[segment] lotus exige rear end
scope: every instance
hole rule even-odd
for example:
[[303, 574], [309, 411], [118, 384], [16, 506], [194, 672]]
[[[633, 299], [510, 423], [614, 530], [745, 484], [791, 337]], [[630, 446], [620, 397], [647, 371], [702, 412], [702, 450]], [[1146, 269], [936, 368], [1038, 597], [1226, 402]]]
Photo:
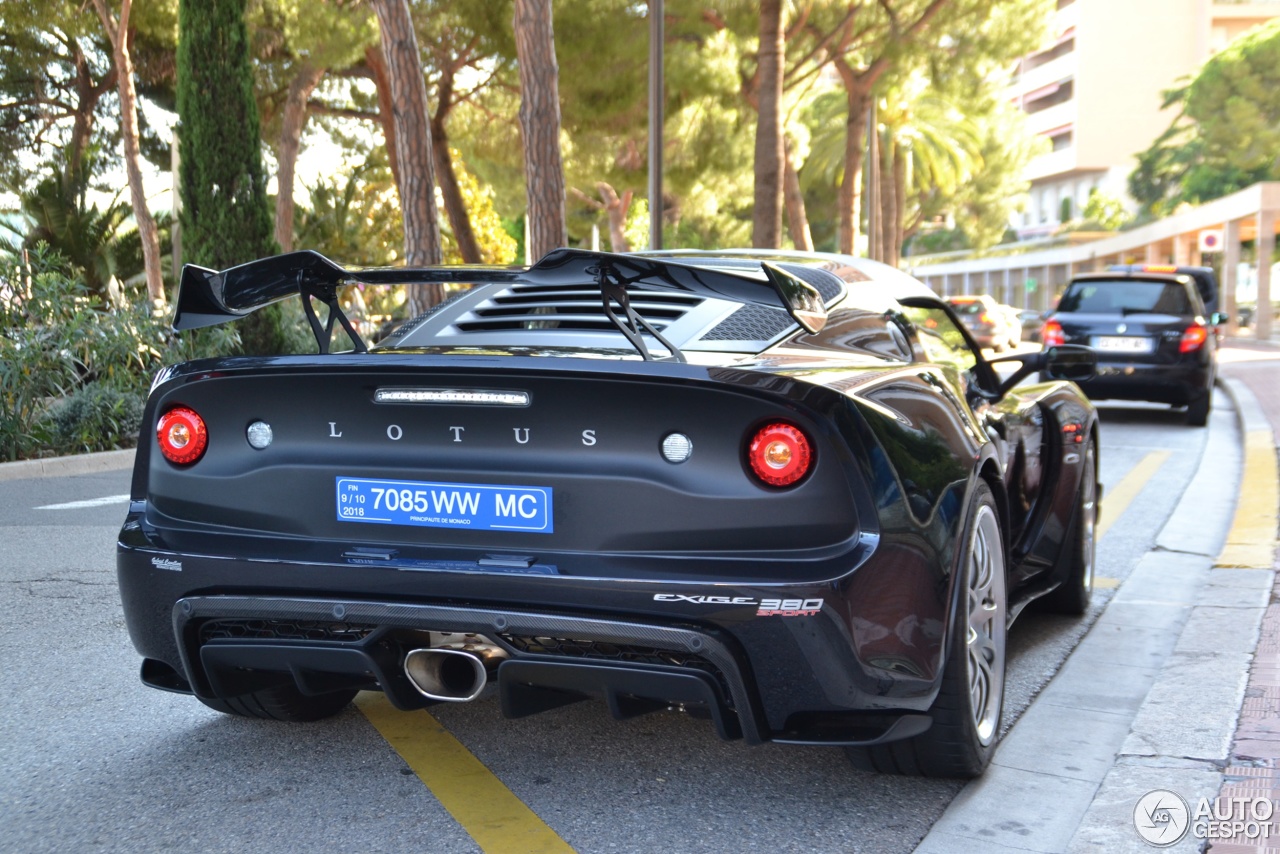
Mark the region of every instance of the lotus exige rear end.
[[[474, 700], [492, 685], [506, 716], [517, 718], [595, 696], [621, 719], [672, 706], [706, 713], [722, 738], [867, 747], [925, 734], [957, 633], [958, 569], [981, 551], [1002, 601], [988, 632], [1001, 657], [988, 691], [1002, 685], [1007, 513], [994, 449], [962, 409], [927, 419], [929, 442], [910, 447], [911, 395], [939, 397], [909, 362], [814, 350], [802, 359], [776, 348], [833, 301], [802, 282], [815, 273], [796, 267], [761, 298], [778, 328], [751, 354], [705, 351], [697, 361], [650, 358], [649, 346], [678, 351], [628, 303], [646, 298], [661, 307], [664, 291], [612, 295], [619, 318], [607, 318], [641, 353], [607, 348], [473, 344], [433, 332], [429, 344], [398, 343], [348, 354], [208, 360], [169, 367], [153, 385], [118, 554], [119, 580], [129, 632], [143, 659], [142, 680], [153, 687], [186, 693], [225, 713], [310, 721], [340, 711], [359, 690], [380, 690], [400, 709]], [[245, 277], [207, 271], [199, 288], [186, 282], [180, 308], [194, 325], [251, 310], [237, 295], [286, 283], [299, 261], [258, 268]], [[739, 282], [664, 262], [645, 262], [645, 289], [661, 278], [718, 305]], [[600, 294], [635, 272], [623, 257], [578, 252], [570, 281], [599, 276]], [[998, 695], [980, 756], [922, 764], [925, 773], [978, 774], [989, 753], [999, 716]], [[1070, 501], [1048, 502], [1040, 524], [1062, 533], [1076, 510]], [[491, 305], [511, 306], [509, 273], [490, 271]], [[903, 469], [902, 450], [930, 459], [929, 476]], [[572, 287], [562, 319], [583, 313]], [[310, 297], [336, 305], [333, 292], [313, 287]], [[541, 328], [522, 322], [510, 338]], [[899, 394], [866, 403], [886, 387]]]

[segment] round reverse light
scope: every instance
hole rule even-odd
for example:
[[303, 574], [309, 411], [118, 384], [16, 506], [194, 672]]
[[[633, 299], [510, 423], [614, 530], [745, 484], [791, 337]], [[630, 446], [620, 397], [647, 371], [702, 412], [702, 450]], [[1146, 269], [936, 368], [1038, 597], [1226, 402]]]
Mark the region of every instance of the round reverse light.
[[811, 468], [813, 455], [809, 440], [798, 428], [784, 422], [774, 422], [761, 427], [754, 435], [748, 445], [747, 457], [752, 471], [764, 484], [775, 487], [791, 486], [805, 476]]
[[692, 453], [692, 440], [682, 433], [671, 433], [664, 438], [661, 445], [662, 456], [670, 463], [678, 464], [688, 460]]
[[255, 421], [249, 425], [246, 431], [246, 438], [251, 447], [260, 450], [264, 449], [270, 446], [273, 440], [273, 432], [271, 426], [267, 423], [263, 421]]
[[203, 454], [207, 446], [207, 429], [203, 420], [194, 410], [184, 407], [177, 407], [166, 412], [160, 419], [157, 426], [157, 441], [164, 457], [175, 464], [184, 465], [196, 462]]

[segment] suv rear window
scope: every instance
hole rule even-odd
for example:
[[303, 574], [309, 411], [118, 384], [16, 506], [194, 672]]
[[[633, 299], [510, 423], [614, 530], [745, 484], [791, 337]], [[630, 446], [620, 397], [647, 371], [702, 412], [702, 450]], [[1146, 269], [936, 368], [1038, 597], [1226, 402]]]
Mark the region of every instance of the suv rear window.
[[979, 314], [986, 310], [986, 306], [980, 301], [975, 300], [973, 301], [955, 301], [950, 303], [958, 315], [974, 315]]
[[1178, 315], [1189, 315], [1194, 313], [1184, 285], [1176, 282], [1126, 280], [1094, 280], [1072, 283], [1063, 295], [1056, 310], [1061, 313], [1118, 313], [1122, 314], [1151, 313]]

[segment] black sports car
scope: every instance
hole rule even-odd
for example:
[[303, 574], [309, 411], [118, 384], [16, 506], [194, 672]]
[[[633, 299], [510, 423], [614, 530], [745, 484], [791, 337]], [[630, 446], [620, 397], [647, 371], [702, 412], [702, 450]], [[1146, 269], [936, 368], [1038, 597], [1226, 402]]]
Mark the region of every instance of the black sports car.
[[[222, 271], [185, 268], [174, 323], [180, 330], [229, 320], [300, 293], [321, 352], [307, 356], [225, 358], [174, 365], [155, 378], [117, 555], [122, 601], [146, 685], [189, 694], [222, 713], [305, 721], [338, 713], [358, 690], [381, 690], [400, 709], [474, 700], [489, 683], [513, 719], [599, 695], [618, 719], [673, 706], [708, 716], [722, 738], [847, 746], [856, 763], [881, 770], [951, 776], [980, 774], [1000, 732], [1007, 624], [1033, 598], [1076, 614], [1089, 604], [1098, 495], [1096, 413], [1070, 381], [1016, 386], [1033, 371], [1076, 380], [1092, 374], [1092, 351], [1068, 346], [1008, 358], [1018, 369], [1002, 382], [947, 305], [914, 279], [878, 263], [835, 255], [744, 252], [628, 255], [556, 250], [530, 268], [343, 269], [312, 252], [293, 253]], [[466, 283], [472, 287], [367, 348], [340, 307], [340, 289], [354, 283]], [[335, 323], [347, 329], [353, 351], [328, 354]]]

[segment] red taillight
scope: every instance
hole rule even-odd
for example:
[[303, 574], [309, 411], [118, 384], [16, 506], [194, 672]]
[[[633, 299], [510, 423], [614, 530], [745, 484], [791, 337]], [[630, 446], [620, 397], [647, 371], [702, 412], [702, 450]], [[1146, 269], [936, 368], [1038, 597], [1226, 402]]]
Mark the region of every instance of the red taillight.
[[1065, 336], [1061, 324], [1055, 320], [1048, 320], [1043, 324], [1041, 332], [1041, 342], [1044, 347], [1057, 346], [1065, 344]]
[[990, 314], [984, 311], [980, 314], [978, 318], [978, 322], [984, 324], [988, 324], [992, 323]]
[[1203, 347], [1208, 337], [1208, 332], [1207, 328], [1199, 324], [1195, 324], [1188, 327], [1184, 332], [1181, 338], [1179, 348], [1179, 353], [1187, 353], [1197, 351]]
[[207, 428], [202, 418], [193, 410], [183, 407], [178, 407], [168, 411], [160, 418], [157, 428], [157, 440], [161, 451], [165, 458], [174, 463], [184, 465], [193, 463], [201, 457], [207, 446]]
[[748, 458], [752, 471], [765, 484], [776, 487], [784, 487], [795, 483], [805, 476], [811, 467], [813, 456], [809, 440], [797, 427], [781, 422], [774, 422], [764, 426], [755, 433], [748, 446]]

